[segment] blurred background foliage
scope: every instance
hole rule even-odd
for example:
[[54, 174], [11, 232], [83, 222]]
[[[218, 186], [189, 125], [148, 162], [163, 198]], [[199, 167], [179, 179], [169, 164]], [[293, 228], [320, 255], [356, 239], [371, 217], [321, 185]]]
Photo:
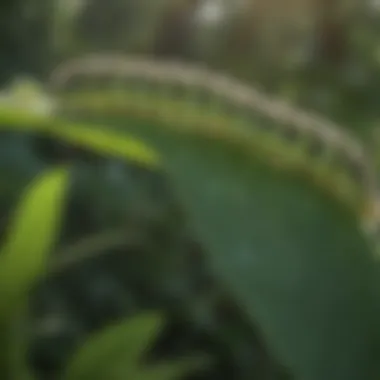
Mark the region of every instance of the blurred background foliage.
[[371, 140], [371, 127], [377, 123], [380, 111], [377, 102], [380, 90], [379, 81], [380, 53], [379, 49], [380, 7], [378, 0], [233, 0], [48, 0], [8, 0], [1, 3], [0, 43], [1, 49], [0, 83], [4, 82], [11, 74], [30, 73], [40, 76], [45, 75], [56, 62], [71, 56], [90, 51], [121, 51], [177, 58], [182, 60], [203, 62], [213, 67], [229, 71], [239, 78], [253, 82], [267, 92], [278, 94], [309, 109], [315, 109], [342, 123], [362, 137]]

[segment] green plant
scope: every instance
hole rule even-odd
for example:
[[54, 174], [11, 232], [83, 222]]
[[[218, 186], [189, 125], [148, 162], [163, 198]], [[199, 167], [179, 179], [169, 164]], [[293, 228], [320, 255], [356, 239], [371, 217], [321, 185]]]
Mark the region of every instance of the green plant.
[[[97, 210], [103, 215], [117, 195], [123, 194], [101, 225], [136, 231], [142, 245], [132, 261], [130, 250], [124, 252], [124, 261], [115, 261], [126, 283], [132, 267], [140, 279], [145, 272], [145, 291], [150, 292], [149, 305], [165, 310], [171, 318], [178, 315], [197, 331], [206, 331], [227, 349], [227, 356], [237, 356], [247, 330], [247, 336], [258, 330], [260, 339], [250, 339], [255, 342], [262, 341], [271, 358], [265, 375], [247, 371], [237, 372], [241, 378], [282, 379], [284, 375], [278, 367], [285, 366], [295, 380], [346, 379], [373, 379], [380, 375], [376, 360], [379, 332], [378, 324], [377, 265], [371, 227], [378, 223], [373, 208], [376, 203], [375, 173], [363, 147], [343, 130], [316, 116], [309, 115], [268, 99], [257, 92], [222, 76], [179, 66], [118, 57], [91, 57], [63, 65], [53, 76], [54, 108], [48, 115], [36, 117], [29, 111], [24, 114], [6, 109], [0, 113], [0, 129], [21, 133], [35, 133], [98, 153], [89, 157], [80, 152], [68, 161], [82, 181], [80, 204], [99, 187], [100, 194], [88, 202], [87, 210]], [[150, 171], [146, 181], [140, 173], [129, 185], [122, 181], [117, 188], [114, 176], [104, 176], [108, 171], [94, 170], [100, 160], [121, 159]], [[208, 272], [212, 285], [196, 287], [188, 255], [189, 233], [201, 246], [202, 268]], [[148, 190], [154, 188], [154, 173], [169, 180], [171, 202], [160, 208], [164, 198], [151, 196]], [[221, 307], [234, 309], [232, 318], [220, 317], [217, 311]], [[140, 197], [124, 190], [137, 187]], [[129, 204], [138, 205], [137, 210], [122, 206], [129, 199]], [[174, 299], [171, 292], [179, 288]], [[101, 209], [103, 200], [109, 206]]]
[[[19, 315], [25, 313], [29, 290], [44, 272], [47, 257], [51, 251], [55, 241], [59, 227], [67, 181], [67, 172], [58, 169], [54, 172], [45, 174], [43, 178], [39, 178], [25, 195], [23, 200], [16, 212], [14, 224], [10, 230], [8, 243], [2, 248], [0, 266], [1, 270], [0, 279], [1, 294], [0, 299], [0, 321], [2, 341], [2, 358], [1, 373], [4, 378], [9, 378], [16, 375], [21, 368], [20, 377], [25, 365], [25, 337], [19, 336], [20, 334], [17, 330], [23, 327], [16, 321], [24, 319]], [[45, 213], [40, 214], [43, 205], [47, 206]]]

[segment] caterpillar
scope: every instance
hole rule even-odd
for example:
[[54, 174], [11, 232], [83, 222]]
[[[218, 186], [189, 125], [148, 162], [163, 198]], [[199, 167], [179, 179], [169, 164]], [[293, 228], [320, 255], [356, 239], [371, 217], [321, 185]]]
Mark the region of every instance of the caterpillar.
[[90, 55], [64, 62], [53, 71], [50, 81], [51, 88], [58, 98], [58, 113], [65, 115], [86, 113], [94, 117], [117, 116], [152, 122], [177, 132], [195, 134], [216, 138], [227, 138], [248, 145], [253, 154], [284, 170], [300, 172], [324, 190], [352, 208], [368, 228], [376, 228], [379, 210], [377, 199], [377, 187], [375, 173], [370, 157], [361, 143], [340, 126], [316, 114], [306, 112], [278, 99], [271, 98], [258, 90], [226, 75], [209, 70], [205, 67], [171, 61], [153, 60], [141, 56], [107, 55]]

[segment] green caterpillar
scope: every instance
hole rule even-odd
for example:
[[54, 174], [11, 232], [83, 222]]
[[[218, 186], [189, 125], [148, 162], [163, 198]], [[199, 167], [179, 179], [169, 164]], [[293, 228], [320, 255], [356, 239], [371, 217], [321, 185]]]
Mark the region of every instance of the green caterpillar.
[[251, 153], [281, 169], [300, 173], [339, 200], [344, 202], [356, 212], [368, 228], [376, 228], [378, 217], [377, 188], [372, 161], [361, 144], [341, 127], [319, 116], [299, 110], [278, 100], [272, 99], [249, 86], [240, 83], [236, 80], [203, 68], [181, 63], [156, 61], [143, 58], [118, 55], [92, 55], [63, 63], [51, 75], [51, 85], [58, 98], [58, 114], [97, 117], [104, 119], [108, 116], [120, 116], [131, 122], [141, 120], [155, 123], [179, 133], [187, 133], [216, 138], [226, 138], [237, 141], [250, 149]]

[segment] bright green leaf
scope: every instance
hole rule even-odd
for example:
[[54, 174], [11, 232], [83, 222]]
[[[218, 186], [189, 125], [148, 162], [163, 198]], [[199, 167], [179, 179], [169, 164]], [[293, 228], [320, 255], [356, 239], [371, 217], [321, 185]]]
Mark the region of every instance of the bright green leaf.
[[54, 169], [36, 177], [26, 189], [20, 203], [16, 209], [9, 230], [6, 242], [2, 249], [0, 260], [0, 317], [4, 317], [4, 313], [12, 313], [12, 305], [18, 304], [18, 300], [23, 297], [40, 275], [42, 275], [47, 264], [47, 259], [53, 248], [58, 235], [64, 207], [68, 183], [68, 171], [64, 169]]
[[[63, 380], [89, 380], [104, 379], [105, 374], [110, 372], [109, 365], [113, 365], [116, 359], [124, 360], [123, 366], [126, 372], [133, 374], [138, 364], [138, 361], [143, 354], [150, 346], [163, 326], [163, 321], [159, 315], [151, 314], [138, 315], [132, 319], [128, 319], [120, 323], [107, 328], [91, 338], [80, 348], [66, 368]], [[132, 378], [126, 373], [124, 378]]]
[[0, 377], [12, 380], [27, 380], [32, 379], [25, 365], [26, 343], [25, 319], [28, 293], [37, 280], [44, 272], [50, 254], [58, 236], [68, 181], [68, 172], [64, 169], [56, 169], [44, 173], [33, 180], [27, 188], [15, 212], [8, 234], [6, 243], [0, 255], [0, 340], [1, 344]]
[[217, 141], [200, 134], [179, 133], [156, 124], [151, 125], [134, 120], [102, 120], [123, 128], [150, 143], [162, 154], [167, 169], [190, 218], [194, 230], [208, 251], [209, 260], [215, 272], [225, 283], [254, 323], [258, 324], [272, 352], [285, 365], [293, 369], [297, 380], [352, 380], [374, 378], [374, 336], [376, 330], [372, 289], [373, 273], [373, 256], [366, 239], [359, 226], [359, 218], [348, 210], [334, 198], [327, 195], [305, 180], [255, 159], [255, 152], [247, 150], [248, 140], [244, 146], [225, 140]]
[[0, 107], [0, 131], [9, 131], [34, 132], [49, 136], [76, 146], [84, 147], [102, 155], [109, 155], [133, 161], [152, 167], [159, 165], [159, 158], [155, 151], [151, 149], [139, 139], [125, 136], [121, 139], [120, 134], [115, 133], [111, 130], [94, 129], [91, 124], [81, 123], [66, 123], [55, 117], [35, 115], [26, 111], [21, 111], [17, 112], [11, 109]]

